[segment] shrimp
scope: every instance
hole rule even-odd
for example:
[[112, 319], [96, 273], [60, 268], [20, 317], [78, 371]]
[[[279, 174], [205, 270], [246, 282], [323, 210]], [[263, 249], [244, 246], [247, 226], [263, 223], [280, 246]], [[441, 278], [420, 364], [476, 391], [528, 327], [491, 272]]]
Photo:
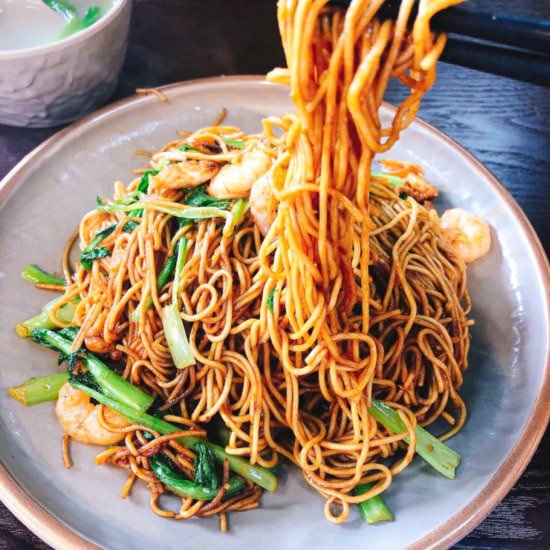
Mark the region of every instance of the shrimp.
[[107, 342], [101, 337], [97, 335], [85, 336], [85, 344], [87, 349], [93, 353], [102, 354], [106, 354], [111, 352], [115, 350], [115, 344]]
[[275, 208], [272, 189], [272, 179], [271, 175], [272, 171], [270, 170], [254, 182], [251, 187], [249, 200], [250, 210], [256, 224], [263, 235], [267, 234], [275, 218]]
[[[64, 431], [73, 439], [81, 443], [99, 445], [114, 445], [123, 439], [126, 434], [110, 432], [101, 425], [98, 418], [98, 406], [91, 403], [91, 398], [85, 393], [72, 387], [68, 382], [60, 389], [55, 411], [58, 419]], [[124, 417], [108, 408], [104, 408], [104, 415], [108, 424], [119, 428], [128, 427], [129, 423]]]
[[414, 198], [418, 202], [423, 203], [438, 197], [438, 192], [437, 188], [430, 184], [424, 177], [424, 173], [421, 167], [413, 163], [404, 162], [386, 159], [381, 159], [380, 163], [383, 167], [384, 172], [390, 175], [394, 175], [403, 179], [405, 184], [398, 190]]
[[441, 228], [446, 239], [455, 249], [458, 256], [466, 263], [470, 263], [483, 256], [489, 251], [491, 244], [491, 237], [489, 225], [484, 219], [472, 213], [460, 208], [446, 210], [441, 217]]
[[223, 166], [216, 176], [211, 180], [207, 190], [209, 194], [219, 199], [225, 199], [244, 198], [248, 197], [253, 184], [259, 178], [267, 172], [272, 163], [272, 159], [266, 152], [259, 148], [246, 150], [236, 162]]
[[405, 179], [405, 183], [399, 190], [414, 198], [417, 202], [422, 203], [426, 202], [438, 197], [439, 194], [437, 188], [427, 182], [422, 175], [411, 173]]
[[184, 161], [171, 164], [162, 170], [156, 177], [152, 179], [154, 187], [164, 187], [174, 189], [181, 189], [192, 188], [205, 183], [215, 177], [219, 171], [220, 167], [219, 163], [205, 160], [193, 160], [189, 159]]

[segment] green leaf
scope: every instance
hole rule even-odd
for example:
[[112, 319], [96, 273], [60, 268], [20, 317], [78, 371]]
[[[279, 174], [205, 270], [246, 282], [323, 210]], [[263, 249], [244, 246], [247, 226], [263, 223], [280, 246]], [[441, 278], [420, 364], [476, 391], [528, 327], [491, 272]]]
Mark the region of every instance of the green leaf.
[[171, 304], [164, 307], [161, 312], [161, 319], [167, 344], [174, 363], [177, 369], [183, 369], [196, 363], [195, 359], [181, 318], [179, 312], [177, 305]]
[[44, 4], [54, 11], [59, 15], [68, 21], [69, 21], [77, 16], [77, 12], [76, 8], [72, 3], [67, 0], [42, 0]]
[[406, 182], [402, 178], [381, 172], [380, 173], [376, 172], [372, 172], [371, 177], [382, 180], [385, 182], [390, 184], [396, 187], [401, 187]]
[[[359, 515], [364, 522], [370, 524], [374, 524], [383, 521], [393, 521], [393, 514], [381, 495], [377, 495], [369, 499], [358, 504]], [[353, 495], [361, 495], [367, 492], [372, 488], [372, 484], [361, 484], [356, 486], [352, 492]]]
[[110, 252], [104, 247], [99, 248], [98, 245], [116, 229], [117, 224], [113, 224], [105, 228], [97, 233], [87, 246], [83, 250], [80, 257], [80, 262], [83, 268], [90, 271], [93, 261], [103, 258], [110, 255]]
[[21, 277], [26, 281], [35, 284], [41, 284], [66, 285], [65, 279], [58, 278], [48, 273], [41, 268], [35, 264], [28, 264], [21, 273]]
[[132, 233], [135, 228], [139, 226], [139, 223], [133, 220], [129, 220], [123, 225], [122, 230], [125, 232]]
[[79, 328], [74, 326], [70, 326], [62, 329], [56, 333], [63, 337], [71, 340], [71, 342], [75, 338], [79, 331]]
[[270, 292], [268, 296], [267, 302], [267, 306], [270, 312], [273, 313], [274, 309], [275, 287]]
[[141, 192], [142, 193], [146, 193], [148, 192], [149, 184], [149, 176], [154, 175], [152, 176], [158, 175], [159, 171], [160, 170], [156, 170], [152, 169], [148, 170], [142, 174], [140, 182], [138, 185], [137, 190]]
[[232, 201], [228, 200], [220, 200], [207, 194], [205, 190], [206, 185], [202, 185], [190, 190], [183, 203], [191, 206], [202, 207], [213, 206], [222, 209], [227, 209]]
[[223, 137], [223, 141], [230, 147], [231, 147], [239, 149], [243, 149], [245, 145], [245, 141], [240, 139], [224, 138]]
[[201, 153], [202, 152], [199, 148], [189, 145], [185, 144], [177, 148], [179, 149], [179, 150], [184, 152], [187, 151], [192, 151]]
[[[96, 6], [89, 7], [82, 18], [79, 18], [76, 8], [69, 2], [65, 0], [42, 0], [51, 7], [55, 4], [61, 5], [65, 18], [68, 22], [67, 24], [58, 36], [57, 39], [63, 39], [81, 31], [91, 26], [100, 19], [103, 14], [103, 8]], [[54, 10], [60, 13], [58, 9]]]
[[94, 261], [110, 256], [110, 252], [107, 248], [103, 247], [97, 247], [89, 251], [82, 253], [80, 259], [83, 268], [87, 270], [91, 269], [91, 265]]
[[[429, 464], [437, 471], [449, 479], [454, 479], [456, 475], [456, 469], [461, 461], [460, 455], [448, 447], [441, 441], [420, 426], [416, 425], [416, 446], [415, 451]], [[373, 399], [369, 412], [373, 415], [376, 420], [382, 424], [389, 430], [396, 434], [405, 432], [406, 427], [396, 410], [387, 405], [383, 402]], [[409, 442], [410, 438], [406, 436], [403, 441]]]
[[230, 232], [244, 221], [245, 216], [249, 208], [249, 203], [247, 199], [240, 199], [236, 200], [231, 211], [232, 217], [231, 225], [228, 231]]
[[220, 481], [213, 454], [203, 442], [199, 442], [195, 446], [196, 455], [194, 465], [195, 483], [213, 490], [219, 489], [220, 485]]
[[103, 11], [101, 7], [96, 6], [92, 6], [88, 8], [88, 9], [80, 22], [80, 25], [78, 30], [82, 30], [91, 26], [101, 18]]
[[98, 245], [101, 241], [102, 241], [108, 236], [116, 229], [117, 225], [118, 224], [112, 224], [112, 225], [105, 228], [96, 233], [96, 234], [93, 240], [91, 241], [92, 243], [97, 242]]

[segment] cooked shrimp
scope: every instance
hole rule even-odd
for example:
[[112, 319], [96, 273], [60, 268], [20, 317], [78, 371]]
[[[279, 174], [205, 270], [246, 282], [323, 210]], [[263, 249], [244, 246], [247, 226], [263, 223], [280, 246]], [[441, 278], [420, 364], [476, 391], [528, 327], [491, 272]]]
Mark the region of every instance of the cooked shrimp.
[[[91, 398], [85, 393], [73, 388], [68, 382], [61, 387], [55, 409], [57, 417], [64, 431], [73, 439], [81, 443], [99, 445], [112, 445], [122, 440], [125, 434], [108, 431], [99, 423], [97, 406], [91, 403]], [[109, 408], [104, 408], [104, 417], [108, 424], [120, 428], [128, 426], [128, 420]]]
[[486, 254], [489, 250], [491, 245], [491, 237], [489, 225], [484, 219], [472, 213], [460, 208], [446, 210], [441, 217], [441, 225], [443, 233], [447, 240], [455, 249], [459, 257], [466, 263], [472, 262]]
[[101, 337], [96, 335], [90, 336], [85, 336], [85, 345], [87, 349], [93, 353], [102, 354], [106, 354], [112, 352], [115, 348], [115, 344], [107, 342]]
[[438, 197], [439, 194], [437, 189], [432, 185], [421, 175], [410, 173], [405, 179], [405, 183], [399, 190], [414, 198], [418, 202], [423, 203]]
[[166, 188], [177, 189], [193, 188], [206, 182], [215, 177], [219, 170], [219, 164], [215, 162], [206, 160], [193, 160], [189, 159], [187, 160], [171, 164], [166, 167], [155, 177], [151, 179], [154, 187], [158, 186]]
[[271, 175], [272, 171], [269, 171], [255, 181], [251, 187], [249, 200], [250, 210], [256, 224], [263, 235], [266, 235], [276, 215], [272, 189], [272, 179]]
[[219, 199], [245, 198], [249, 196], [251, 188], [255, 181], [268, 171], [272, 163], [272, 159], [266, 152], [259, 148], [247, 149], [236, 161], [236, 162], [223, 166], [216, 176], [211, 180], [207, 190], [209, 194]]
[[404, 162], [386, 159], [381, 159], [380, 163], [383, 167], [385, 173], [399, 177], [404, 180], [404, 184], [399, 190], [405, 193], [421, 203], [434, 199], [439, 195], [438, 190], [425, 179], [423, 171], [421, 167], [413, 163]]

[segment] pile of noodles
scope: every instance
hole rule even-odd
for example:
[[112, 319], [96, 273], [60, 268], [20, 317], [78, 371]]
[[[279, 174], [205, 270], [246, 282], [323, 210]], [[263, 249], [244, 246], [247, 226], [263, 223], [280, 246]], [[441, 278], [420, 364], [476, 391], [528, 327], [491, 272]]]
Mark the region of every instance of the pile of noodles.
[[[126, 213], [95, 210], [83, 217], [77, 234], [82, 249], [102, 227], [120, 222], [103, 243], [110, 255], [94, 262], [90, 271], [69, 265], [69, 242], [63, 263], [68, 285], [64, 301], [80, 296], [75, 321], [81, 330], [72, 347], [110, 355], [127, 379], [161, 399], [170, 414], [166, 419], [202, 435], [215, 417], [231, 431], [226, 451], [270, 468], [282, 454], [300, 468], [306, 481], [326, 499], [325, 516], [334, 523], [346, 520], [350, 506], [386, 490], [395, 475], [408, 465], [414, 453], [416, 423], [428, 425], [441, 418], [450, 425], [446, 438], [458, 431], [465, 420], [466, 410], [458, 392], [467, 363], [469, 299], [465, 283], [465, 268], [442, 238], [437, 215], [380, 178], [371, 178], [373, 155], [388, 150], [417, 112], [421, 98], [434, 82], [436, 64], [446, 37], [433, 35], [429, 26], [431, 15], [456, 1], [421, 0], [412, 30], [408, 30], [413, 1], [402, 1], [397, 22], [375, 19], [381, 1], [353, 1], [347, 11], [327, 8], [327, 0], [280, 0], [278, 16], [288, 67], [271, 72], [270, 80], [288, 84], [297, 113], [265, 119], [262, 134], [248, 137], [236, 129], [219, 125], [186, 134], [153, 154], [150, 166], [160, 172], [149, 176], [148, 207], [136, 218]], [[232, 232], [224, 231], [224, 218], [206, 219], [180, 227], [172, 216], [158, 208], [180, 208], [192, 185], [188, 171], [207, 161], [213, 169], [238, 159], [252, 147], [261, 148], [272, 157], [271, 227], [264, 237], [249, 213]], [[148, 456], [162, 448], [183, 471], [192, 477], [194, 453], [174, 441], [181, 433], [146, 440], [138, 426], [129, 426], [123, 443], [103, 452], [96, 461], [126, 468], [131, 473], [124, 495], [137, 477], [149, 484], [154, 512], [176, 519], [258, 507], [260, 489], [250, 484], [240, 496], [212, 503], [183, 499], [179, 513], [161, 509], [158, 498], [166, 490], [151, 472]], [[171, 282], [157, 290], [157, 274], [184, 234], [190, 243], [181, 278], [179, 306], [196, 363], [182, 370], [175, 369], [163, 332], [160, 311], [170, 300]], [[390, 76], [399, 79], [411, 92], [397, 109], [389, 127], [383, 129], [378, 112]], [[367, 411], [374, 396], [398, 410], [407, 431], [393, 435]], [[114, 201], [136, 191], [139, 177], [128, 186], [116, 183]], [[369, 491], [355, 497], [352, 489], [362, 482], [374, 483]], [[244, 151], [226, 145], [225, 136], [245, 141]], [[130, 218], [138, 224], [130, 233], [121, 228]], [[195, 150], [180, 151], [180, 146], [192, 144]]]

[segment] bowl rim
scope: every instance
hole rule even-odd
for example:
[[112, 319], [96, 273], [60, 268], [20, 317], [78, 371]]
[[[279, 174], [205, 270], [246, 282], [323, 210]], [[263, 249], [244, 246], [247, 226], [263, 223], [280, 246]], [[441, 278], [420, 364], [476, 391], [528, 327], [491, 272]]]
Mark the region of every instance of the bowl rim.
[[[541, 386], [538, 391], [531, 411], [515, 444], [495, 473], [474, 499], [455, 515], [409, 546], [408, 550], [445, 549], [465, 536], [487, 516], [507, 494], [526, 468], [536, 450], [550, 418], [550, 334], [546, 334], [547, 353]], [[32, 531], [54, 548], [66, 550], [99, 550], [98, 546], [72, 530], [33, 499], [31, 495], [22, 489], [0, 461], [0, 501]], [[440, 139], [464, 156], [488, 183], [510, 209], [518, 221], [532, 248], [537, 269], [541, 276], [546, 299], [544, 305], [547, 319], [550, 319], [550, 264], [543, 247], [533, 227], [511, 194], [489, 169], [457, 142], [421, 119], [415, 117], [414, 122], [433, 133]], [[0, 205], [6, 200], [19, 181], [32, 169], [34, 162], [43, 157], [70, 133], [101, 121], [104, 117], [140, 103], [158, 100], [152, 96], [134, 95], [108, 105], [59, 131], [23, 158], [0, 182]], [[233, 82], [242, 84], [276, 86], [266, 82], [264, 76], [252, 75], [232, 75], [195, 79], [161, 86], [156, 89], [168, 94], [201, 85]]]
[[120, 14], [125, 7], [132, 0], [110, 0], [113, 5], [100, 19], [87, 28], [60, 40], [45, 44], [28, 48], [4, 50], [0, 50], [0, 61], [25, 57], [31, 57], [49, 53], [55, 50], [74, 45], [84, 41], [107, 26], [112, 20]]

